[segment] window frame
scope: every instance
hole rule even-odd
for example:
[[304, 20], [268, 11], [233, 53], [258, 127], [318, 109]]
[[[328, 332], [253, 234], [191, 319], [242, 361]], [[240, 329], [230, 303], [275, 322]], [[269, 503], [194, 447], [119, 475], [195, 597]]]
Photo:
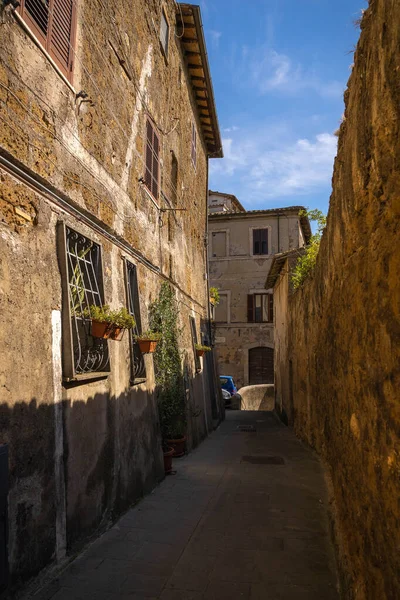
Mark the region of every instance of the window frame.
[[[247, 294], [247, 322], [252, 323], [269, 324], [273, 323], [274, 313], [273, 293], [269, 292], [255, 292]], [[263, 314], [263, 305], [262, 307], [263, 298], [267, 298], [267, 310], [268, 316], [267, 320], [256, 320], [256, 297], [262, 297], [261, 302], [261, 317]]]
[[[211, 260], [221, 260], [229, 258], [230, 236], [230, 230], [228, 229], [214, 229], [216, 230], [211, 230], [209, 231], [210, 237], [210, 243], [209, 245], [211, 250], [209, 258]], [[218, 233], [225, 233], [226, 235], [225, 243], [226, 245], [226, 252], [225, 256], [214, 256], [213, 253], [213, 235]]]
[[[123, 256], [124, 266], [124, 274], [126, 298], [126, 304], [128, 312], [135, 318], [135, 326], [129, 331], [130, 369], [130, 385], [132, 386], [147, 382], [147, 377], [144, 355], [140, 351], [139, 345], [135, 339], [135, 335], [140, 335], [142, 332], [141, 315], [139, 293], [137, 265], [127, 258]], [[133, 290], [135, 297], [132, 296], [132, 286], [130, 280], [130, 269], [134, 272], [135, 283], [134, 281], [135, 290]], [[136, 368], [140, 375], [135, 374]]]
[[107, 356], [107, 369], [88, 371], [81, 373], [77, 372], [76, 367], [74, 352], [75, 351], [73, 338], [69, 274], [68, 267], [67, 236], [67, 227], [76, 234], [84, 238], [97, 245], [99, 249], [99, 260], [100, 264], [99, 279], [99, 293], [103, 306], [105, 301], [104, 290], [103, 249], [101, 244], [76, 228], [75, 225], [71, 226], [63, 221], [59, 221], [57, 225], [57, 250], [61, 280], [62, 302], [61, 316], [62, 318], [62, 358], [63, 380], [66, 382], [103, 378], [108, 377], [111, 371], [110, 360], [110, 356], [108, 346], [108, 340], [104, 340], [95, 342], [99, 347], [102, 346]]
[[[162, 51], [164, 56], [167, 61], [168, 58], [169, 47], [170, 37], [170, 24], [169, 20], [167, 16], [167, 12], [164, 6], [162, 6], [161, 9], [160, 24], [159, 39]], [[163, 17], [166, 24], [167, 29], [166, 32], [167, 33], [165, 47], [164, 46], [162, 35], [162, 27]]]
[[[270, 225], [261, 227], [259, 226], [250, 227], [249, 234], [250, 256], [258, 258], [268, 256], [272, 253], [270, 252], [271, 246], [271, 233], [272, 229]], [[254, 232], [259, 230], [267, 230], [267, 253], [254, 253]]]
[[215, 308], [215, 323], [217, 324], [221, 324], [222, 326], [225, 324], [229, 324], [231, 321], [231, 291], [229, 290], [219, 290], [219, 295], [221, 300], [222, 296], [226, 296], [227, 310], [226, 312], [227, 316], [227, 320], [225, 321], [220, 321], [216, 318], [217, 316], [217, 305]]
[[[151, 119], [147, 115], [145, 130], [145, 141], [144, 180], [144, 184], [148, 192], [154, 200], [158, 201], [160, 195], [161, 179], [160, 175], [161, 169], [160, 170], [161, 162], [161, 149], [160, 138], [155, 125]], [[156, 184], [153, 170], [154, 166], [154, 138], [156, 138], [158, 144], [157, 165], [157, 179]], [[152, 156], [152, 166], [151, 173], [148, 167], [149, 133], [148, 129], [150, 126], [152, 133], [151, 151]], [[153, 192], [153, 184], [157, 186], [157, 196]], [[147, 173], [149, 173], [150, 178], [150, 187], [148, 186]]]
[[52, 44], [52, 36], [53, 30], [55, 0], [49, 0], [48, 11], [47, 29], [46, 34], [41, 30], [38, 24], [26, 8], [26, 0], [20, 0], [20, 5], [17, 9], [16, 14], [23, 23], [27, 30], [38, 44], [43, 53], [47, 56], [60, 73], [65, 77], [71, 85], [73, 81], [73, 71], [76, 39], [77, 23], [77, 15], [76, 0], [70, 0], [72, 4], [71, 9], [71, 24], [68, 41], [69, 51], [68, 63], [66, 64], [62, 59], [54, 44]]

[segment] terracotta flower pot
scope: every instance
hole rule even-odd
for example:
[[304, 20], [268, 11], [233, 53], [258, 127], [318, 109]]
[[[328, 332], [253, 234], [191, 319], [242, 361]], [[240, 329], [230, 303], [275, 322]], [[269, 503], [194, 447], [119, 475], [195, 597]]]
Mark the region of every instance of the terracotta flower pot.
[[153, 353], [154, 353], [155, 350], [158, 343], [158, 341], [156, 340], [138, 340], [138, 344], [141, 352], [142, 354]]
[[205, 353], [205, 351], [203, 350], [196, 350], [196, 353], [198, 357], [202, 357]]
[[171, 473], [172, 469], [172, 458], [174, 454], [174, 449], [170, 447], [168, 447], [168, 449], [163, 452], [164, 460], [164, 464], [165, 474], [167, 474]]
[[125, 330], [125, 328], [118, 327], [114, 326], [110, 335], [110, 339], [114, 340], [115, 341], [121, 341], [123, 337]]
[[93, 337], [101, 338], [106, 339], [110, 338], [113, 331], [112, 323], [103, 322], [92, 320], [91, 327], [91, 333]]
[[167, 439], [166, 441], [168, 445], [169, 446], [173, 448], [174, 452], [174, 458], [181, 457], [185, 454], [185, 448], [186, 436], [181, 437], [183, 438], [175, 439]]

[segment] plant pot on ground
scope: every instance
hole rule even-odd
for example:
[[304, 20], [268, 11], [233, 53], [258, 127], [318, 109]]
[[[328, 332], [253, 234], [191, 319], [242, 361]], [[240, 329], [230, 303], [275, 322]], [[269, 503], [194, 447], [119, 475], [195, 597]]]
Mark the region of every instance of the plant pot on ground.
[[156, 349], [157, 345], [161, 338], [161, 334], [157, 332], [152, 331], [148, 331], [144, 333], [136, 336], [135, 335], [135, 339], [139, 346], [140, 350], [142, 354], [154, 353], [155, 349]]
[[92, 328], [91, 330], [92, 336], [105, 339], [112, 339], [119, 342], [122, 339], [125, 329], [130, 329], [135, 326], [135, 321], [132, 315], [131, 316], [125, 307], [117, 310], [111, 310], [108, 305], [100, 306], [91, 305], [89, 309], [85, 309], [83, 316], [92, 320]]
[[170, 426], [168, 434], [166, 440], [166, 444], [174, 449], [174, 458], [182, 457], [185, 453], [186, 435], [186, 424], [180, 421]]
[[164, 466], [165, 474], [170, 474], [172, 470], [172, 458], [174, 454], [174, 449], [171, 447], [165, 445], [163, 446], [163, 450]]

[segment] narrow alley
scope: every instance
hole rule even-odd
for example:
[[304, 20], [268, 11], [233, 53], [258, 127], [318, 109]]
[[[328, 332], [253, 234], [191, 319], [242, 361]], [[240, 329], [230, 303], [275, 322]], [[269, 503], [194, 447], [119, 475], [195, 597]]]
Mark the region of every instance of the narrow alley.
[[266, 600], [332, 600], [338, 598], [334, 557], [328, 531], [327, 494], [321, 465], [316, 455], [301, 443], [290, 429], [283, 426], [271, 412], [229, 412], [226, 421], [188, 457], [174, 461], [175, 474], [166, 478], [157, 489], [123, 516], [113, 528], [95, 542], [54, 581], [30, 596], [36, 600], [124, 599], [159, 598], [163, 600], [237, 599]]

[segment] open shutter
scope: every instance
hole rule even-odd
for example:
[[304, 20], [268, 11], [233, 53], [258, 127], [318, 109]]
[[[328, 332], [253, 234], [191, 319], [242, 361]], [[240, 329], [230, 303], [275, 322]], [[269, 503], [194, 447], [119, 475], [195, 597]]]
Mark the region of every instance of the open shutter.
[[48, 34], [50, 13], [49, 0], [23, 0], [18, 10], [25, 21], [41, 43], [46, 49], [47, 36]]
[[68, 73], [72, 65], [72, 40], [74, 16], [74, 0], [54, 0], [52, 5], [51, 26], [49, 41], [49, 51], [52, 57], [64, 72]]
[[256, 255], [260, 254], [260, 230], [258, 229], [254, 229], [253, 232], [253, 254]]
[[268, 310], [269, 322], [273, 323], [274, 319], [273, 312], [273, 294], [271, 293], [272, 294], [268, 294], [268, 298], [269, 304]]
[[152, 188], [152, 147], [153, 129], [151, 124], [148, 120], [146, 131], [146, 157], [145, 180], [145, 184], [150, 191]]
[[254, 297], [252, 294], [248, 294], [247, 299], [247, 321], [250, 323], [254, 322]]
[[153, 195], [157, 200], [158, 196], [159, 176], [159, 140], [153, 128], [153, 170], [152, 191]]

